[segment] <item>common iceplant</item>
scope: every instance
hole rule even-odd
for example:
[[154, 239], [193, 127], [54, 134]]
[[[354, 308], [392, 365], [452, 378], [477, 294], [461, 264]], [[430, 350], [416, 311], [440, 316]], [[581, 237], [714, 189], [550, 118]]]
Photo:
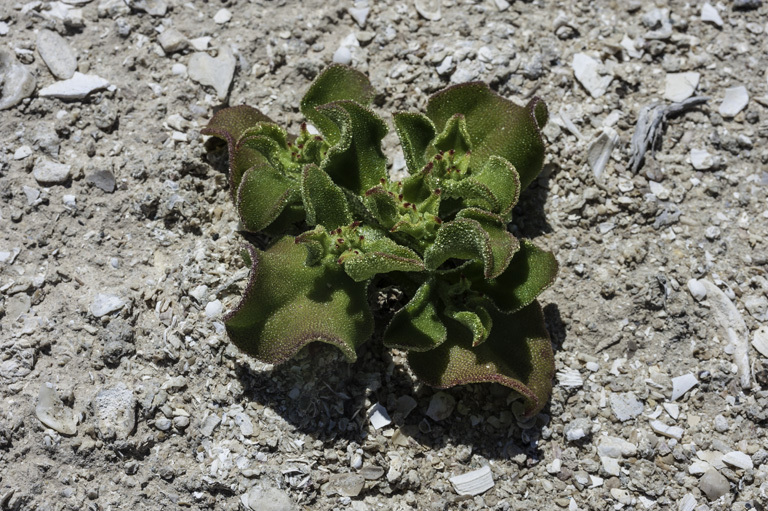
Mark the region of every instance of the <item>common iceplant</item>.
[[265, 251], [248, 244], [246, 259], [252, 270], [242, 300], [225, 318], [227, 334], [240, 349], [266, 363], [279, 364], [289, 359], [310, 342], [319, 341], [337, 346], [352, 363], [358, 347], [373, 335], [374, 319], [368, 303], [369, 289], [379, 284], [396, 285], [409, 300], [391, 319], [383, 333], [384, 346], [407, 351], [408, 363], [419, 380], [438, 388], [478, 382], [496, 382], [516, 390], [524, 399], [526, 416], [538, 413], [550, 396], [554, 369], [553, 352], [536, 297], [553, 282], [558, 267], [554, 256], [526, 240], [518, 240], [506, 229], [520, 193], [541, 171], [544, 153], [541, 129], [549, 117], [544, 103], [535, 97], [524, 108], [494, 93], [484, 83], [467, 83], [447, 88], [430, 97], [426, 113], [395, 113], [393, 121], [402, 146], [409, 175], [400, 181], [390, 180], [380, 142], [388, 131], [386, 123], [368, 108], [375, 94], [366, 76], [348, 67], [333, 65], [319, 75], [301, 101], [300, 110], [317, 131], [302, 124], [299, 135], [291, 135], [255, 108], [239, 106], [219, 110], [202, 132], [227, 142], [230, 191], [244, 231], [265, 232], [275, 237]]

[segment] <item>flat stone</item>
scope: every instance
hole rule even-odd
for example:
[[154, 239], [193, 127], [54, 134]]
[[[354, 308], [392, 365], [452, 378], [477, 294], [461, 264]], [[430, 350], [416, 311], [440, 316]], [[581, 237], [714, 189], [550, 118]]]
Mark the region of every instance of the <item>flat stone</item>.
[[90, 184], [102, 190], [107, 193], [113, 193], [116, 187], [116, 181], [114, 176], [111, 171], [105, 170], [100, 170], [88, 175], [85, 180]]
[[344, 497], [355, 497], [359, 495], [365, 484], [365, 479], [362, 475], [353, 473], [347, 473], [343, 474], [334, 474], [330, 476], [329, 481], [331, 485], [336, 491], [339, 494]]
[[38, 183], [43, 186], [59, 185], [65, 183], [69, 180], [71, 171], [71, 165], [58, 163], [47, 159], [40, 159], [35, 164], [33, 171], [33, 176]]
[[183, 50], [189, 45], [189, 41], [179, 30], [172, 28], [168, 28], [158, 36], [158, 42], [166, 54], [168, 54]]
[[218, 99], [222, 101], [226, 99], [234, 76], [236, 60], [232, 51], [228, 46], [224, 46], [219, 49], [218, 57], [214, 58], [205, 53], [201, 52], [194, 53], [190, 58], [188, 65], [188, 73], [190, 78], [201, 85], [213, 87], [217, 94]]
[[216, 415], [217, 414], [213, 414], [206, 417], [200, 427], [200, 431], [202, 435], [206, 437], [210, 437], [215, 429], [216, 429], [221, 422], [221, 418]]
[[702, 6], [701, 11], [701, 20], [705, 22], [710, 22], [714, 24], [719, 27], [723, 27], [723, 21], [717, 9], [707, 2]]
[[0, 110], [4, 110], [15, 106], [25, 99], [32, 95], [36, 87], [36, 80], [33, 74], [23, 65], [18, 62], [13, 54], [6, 50], [0, 50]]
[[214, 300], [207, 303], [205, 309], [205, 313], [206, 317], [211, 318], [215, 318], [222, 314], [223, 306], [221, 300]]
[[334, 63], [345, 65], [349, 65], [352, 60], [352, 55], [350, 49], [346, 46], [340, 46], [334, 53], [332, 59]]
[[714, 167], [715, 161], [712, 155], [705, 150], [702, 149], [692, 148], [690, 152], [690, 157], [692, 166], [697, 170], [709, 170]]
[[768, 326], [764, 325], [755, 330], [753, 335], [753, 339], [751, 343], [754, 348], [764, 357], [768, 358]]
[[610, 476], [617, 477], [621, 476], [621, 468], [618, 460], [614, 458], [606, 456], [600, 456], [601, 466], [604, 472]]
[[750, 456], [743, 452], [739, 451], [732, 451], [727, 453], [723, 456], [722, 461], [727, 464], [738, 468], [744, 470], [748, 470], [754, 468], [752, 460]]
[[26, 145], [22, 145], [15, 150], [13, 156], [14, 160], [21, 160], [26, 158], [32, 154], [34, 150], [30, 146]]
[[385, 407], [379, 403], [375, 403], [368, 411], [368, 417], [371, 424], [375, 429], [380, 429], [388, 425], [392, 422], [390, 417]]
[[250, 489], [247, 494], [243, 494], [240, 499], [245, 508], [255, 511], [299, 511], [299, 506], [292, 500], [288, 494], [283, 491], [276, 488], [262, 488], [257, 485]]
[[692, 388], [699, 383], [696, 377], [691, 373], [687, 373], [687, 374], [673, 378], [672, 379], [673, 388], [670, 400], [675, 401], [681, 397]]
[[214, 22], [218, 24], [224, 24], [228, 22], [232, 19], [232, 12], [225, 8], [220, 8], [216, 13], [213, 18]]
[[65, 80], [71, 78], [74, 74], [77, 68], [77, 60], [75, 55], [67, 41], [55, 32], [48, 30], [41, 30], [38, 35], [36, 44], [38, 52], [48, 68], [55, 77], [61, 80]]
[[426, 414], [427, 416], [436, 421], [440, 421], [449, 417], [453, 412], [456, 402], [454, 398], [451, 395], [444, 392], [438, 392], [432, 396]]
[[741, 86], [725, 89], [725, 95], [723, 100], [719, 107], [718, 111], [720, 115], [727, 118], [734, 117], [746, 107], [749, 101], [749, 95], [746, 87]]
[[441, 9], [441, 4], [440, 0], [414, 0], [414, 6], [419, 15], [420, 15], [425, 19], [431, 21], [438, 21], [442, 18]]
[[728, 481], [724, 476], [714, 469], [710, 469], [703, 475], [699, 481], [699, 488], [707, 497], [711, 501], [716, 500], [730, 491], [730, 485]]
[[576, 53], [573, 58], [572, 65], [575, 77], [590, 94], [594, 98], [598, 98], [605, 94], [609, 86], [613, 79], [613, 75], [607, 72], [602, 63], [583, 53]]
[[690, 279], [687, 283], [688, 290], [696, 301], [701, 301], [705, 299], [707, 294], [706, 287], [699, 280], [695, 279]]
[[609, 436], [600, 437], [598, 448], [598, 454], [601, 456], [606, 456], [614, 458], [627, 457], [631, 457], [637, 455], [637, 447], [632, 443], [621, 438]]
[[452, 477], [448, 480], [452, 483], [457, 494], [473, 496], [481, 494], [493, 487], [494, 483], [490, 466], [486, 465], [481, 468], [476, 470]]
[[136, 414], [137, 400], [132, 390], [128, 389], [125, 383], [121, 382], [113, 387], [98, 392], [92, 402], [93, 413], [97, 420], [97, 426], [103, 435], [108, 436], [114, 435], [117, 440], [126, 440], [133, 432], [136, 425]]
[[119, 310], [126, 304], [123, 299], [115, 295], [98, 293], [94, 298], [90, 306], [90, 310], [93, 315], [98, 318]]
[[677, 440], [681, 440], [684, 433], [683, 428], [676, 426], [669, 426], [658, 420], [653, 420], [649, 422], [653, 431], [661, 435], [669, 438], [673, 438]]
[[34, 205], [40, 197], [41, 193], [37, 188], [27, 186], [23, 186], [22, 189], [27, 199], [27, 205]]
[[43, 383], [40, 389], [36, 406], [35, 413], [38, 419], [46, 426], [64, 435], [72, 435], [76, 434], [77, 419], [75, 418], [73, 410], [66, 407], [58, 395], [51, 383]]
[[85, 98], [93, 92], [107, 88], [111, 85], [107, 80], [95, 75], [86, 75], [76, 71], [70, 79], [56, 82], [40, 90], [38, 94], [42, 97], [53, 97], [66, 100], [77, 100]]
[[687, 72], [683, 73], [670, 73], [666, 75], [665, 84], [665, 89], [664, 98], [673, 102], [681, 102], [693, 95], [698, 85], [701, 75], [697, 72]]
[[125, 0], [125, 3], [131, 8], [136, 10], [145, 12], [152, 16], [160, 17], [165, 16], [168, 7], [165, 0]]
[[347, 10], [351, 17], [353, 18], [360, 28], [365, 28], [367, 18], [370, 12], [370, 7], [351, 7], [347, 9]]

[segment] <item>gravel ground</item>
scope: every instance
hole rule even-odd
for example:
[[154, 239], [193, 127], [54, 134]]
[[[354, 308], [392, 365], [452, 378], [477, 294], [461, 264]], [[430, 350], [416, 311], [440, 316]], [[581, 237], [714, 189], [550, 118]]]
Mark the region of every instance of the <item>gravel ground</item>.
[[[759, 0], [702, 2], [577, 2], [484, 0], [322, 1], [40, 0], [0, 4], [0, 192], [0, 510], [218, 509], [289, 510], [587, 509], [760, 510], [768, 506], [768, 310], [767, 249], [768, 135], [768, 7]], [[208, 160], [200, 130], [221, 105], [249, 104], [298, 131], [298, 102], [313, 77], [331, 61], [345, 62], [366, 73], [380, 93], [375, 107], [389, 122], [393, 111], [423, 109], [428, 95], [451, 83], [480, 79], [519, 104], [534, 94], [549, 103], [546, 168], [520, 201], [513, 230], [555, 253], [562, 267], [556, 284], [542, 296], [559, 370], [551, 402], [533, 421], [517, 420], [515, 398], [505, 387], [470, 385], [441, 392], [415, 383], [400, 352], [387, 352], [376, 339], [364, 346], [357, 363], [349, 366], [331, 349], [311, 347], [291, 364], [275, 368], [247, 359], [228, 343], [220, 318], [236, 301], [248, 275], [239, 256], [240, 238], [220, 162]], [[385, 141], [396, 173], [405, 165], [392, 132]]]

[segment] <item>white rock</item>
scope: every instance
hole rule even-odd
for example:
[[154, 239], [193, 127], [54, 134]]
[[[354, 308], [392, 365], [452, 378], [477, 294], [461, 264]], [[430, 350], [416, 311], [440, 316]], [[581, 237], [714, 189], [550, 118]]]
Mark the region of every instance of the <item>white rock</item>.
[[687, 374], [673, 378], [672, 379], [673, 388], [670, 400], [675, 401], [681, 397], [692, 388], [699, 383], [695, 375], [688, 373]]
[[690, 152], [690, 157], [692, 166], [697, 170], [707, 170], [711, 169], [715, 165], [715, 161], [712, 155], [705, 150], [702, 149], [692, 148]]
[[653, 420], [649, 422], [653, 431], [663, 436], [676, 439], [677, 441], [681, 440], [684, 433], [683, 428], [676, 426], [669, 426], [658, 420]]
[[764, 357], [768, 358], [768, 326], [763, 325], [756, 330], [753, 335], [753, 339], [751, 343], [754, 348]]
[[723, 456], [722, 461], [727, 464], [741, 469], [746, 470], [754, 468], [753, 463], [750, 456], [740, 451], [732, 451], [727, 453]]
[[67, 100], [76, 100], [85, 98], [91, 93], [98, 90], [105, 89], [111, 85], [108, 81], [96, 75], [86, 75], [79, 72], [75, 72], [72, 78], [54, 83], [40, 90], [38, 94], [42, 97], [54, 97]]
[[71, 78], [74, 74], [77, 68], [77, 60], [75, 55], [67, 41], [55, 32], [48, 30], [41, 30], [38, 35], [36, 44], [38, 52], [48, 68], [56, 78], [64, 80]]
[[467, 61], [463, 61], [451, 75], [450, 82], [455, 84], [464, 83], [475, 80], [478, 76], [477, 69], [473, 66], [465, 65]]
[[114, 432], [116, 439], [124, 440], [133, 433], [136, 425], [136, 411], [137, 403], [134, 393], [124, 383], [120, 382], [115, 386], [97, 393], [92, 402], [92, 407], [97, 420], [97, 427], [105, 436], [110, 432]]
[[207, 318], [215, 318], [222, 314], [223, 307], [222, 303], [219, 299], [207, 302], [205, 309], [205, 314]]
[[506, 0], [493, 0], [498, 10], [498, 11], [502, 12], [506, 10], [510, 7], [510, 3]]
[[644, 409], [643, 403], [636, 396], [634, 392], [627, 392], [625, 393], [615, 393], [610, 396], [610, 405], [614, 414], [619, 421], [624, 422], [633, 419], [642, 413]]
[[240, 412], [235, 415], [234, 420], [235, 424], [239, 427], [242, 435], [246, 437], [253, 435], [254, 431], [254, 427], [248, 415], [244, 413]]
[[215, 414], [213, 414], [206, 417], [201, 424], [200, 429], [201, 434], [205, 437], [210, 437], [215, 429], [218, 427], [221, 422], [221, 418]]
[[0, 49], [0, 110], [4, 110], [12, 107], [32, 95], [36, 87], [36, 80], [33, 74], [23, 65], [19, 63], [11, 52]]
[[441, 0], [414, 0], [414, 5], [419, 15], [430, 21], [437, 21], [441, 19]]
[[360, 28], [365, 28], [367, 18], [370, 12], [370, 7], [351, 7], [347, 9], [347, 10], [352, 18], [353, 18]]
[[453, 61], [453, 57], [450, 55], [446, 56], [436, 68], [437, 73], [442, 76], [442, 75], [446, 75], [452, 72], [454, 68]]
[[28, 205], [34, 205], [38, 200], [41, 194], [40, 190], [25, 185], [21, 187], [27, 199]]
[[602, 63], [583, 53], [576, 53], [573, 58], [572, 67], [576, 78], [594, 98], [598, 98], [605, 94], [613, 78], [606, 70]]
[[471, 496], [480, 495], [494, 486], [494, 483], [490, 466], [486, 465], [481, 468], [464, 474], [452, 477], [449, 479], [458, 495], [467, 495]]
[[708, 462], [700, 460], [694, 460], [688, 468], [688, 473], [692, 475], [702, 475], [712, 468]]
[[687, 493], [678, 503], [678, 511], [693, 511], [696, 506], [697, 502], [695, 497], [692, 493]]
[[66, 407], [53, 387], [52, 383], [43, 383], [40, 389], [36, 406], [35, 413], [38, 419], [46, 426], [64, 435], [72, 435], [76, 434], [77, 421], [72, 410]]
[[41, 185], [48, 186], [66, 183], [70, 179], [71, 165], [63, 164], [45, 159], [40, 159], [35, 164], [33, 171], [33, 175], [36, 181]]
[[701, 20], [705, 22], [709, 22], [713, 23], [719, 27], [723, 27], [723, 21], [717, 9], [707, 2], [702, 6], [701, 11]]
[[665, 402], [661, 405], [664, 409], [672, 419], [677, 420], [680, 414], [680, 408], [678, 404]]
[[189, 42], [185, 36], [178, 30], [173, 28], [168, 28], [158, 35], [158, 42], [166, 54], [168, 54], [182, 50], [188, 46]]
[[700, 78], [700, 73], [696, 72], [685, 72], [683, 73], [670, 73], [666, 75], [665, 84], [665, 89], [664, 98], [673, 102], [680, 102], [692, 96], [698, 85]]
[[637, 452], [637, 447], [632, 443], [618, 437], [608, 436], [602, 436], [598, 446], [598, 454], [601, 456], [606, 456], [614, 458], [627, 457], [635, 456]]
[[189, 41], [193, 49], [197, 51], [204, 51], [208, 49], [210, 41], [213, 39], [209, 36], [203, 36], [198, 38], [192, 39]]
[[187, 66], [183, 64], [179, 63], [174, 63], [171, 69], [172, 74], [176, 76], [187, 76]]
[[206, 86], [214, 87], [218, 98], [221, 102], [227, 97], [234, 75], [236, 64], [235, 56], [229, 46], [224, 46], [219, 49], [218, 57], [214, 58], [205, 53], [201, 52], [194, 53], [190, 58], [188, 65], [188, 72], [189, 76], [192, 80]]
[[440, 421], [449, 417], [452, 413], [456, 404], [455, 400], [451, 395], [444, 392], [438, 392], [432, 396], [427, 410], [426, 415], [436, 421]]
[[722, 117], [734, 117], [746, 107], [749, 101], [749, 95], [745, 86], [737, 86], [726, 89], [724, 98], [718, 109], [718, 111]]
[[379, 403], [376, 403], [368, 409], [368, 417], [371, 424], [375, 429], [380, 429], [388, 425], [392, 422], [385, 407]]
[[13, 159], [17, 160], [21, 160], [26, 158], [31, 155], [33, 151], [31, 147], [27, 145], [23, 145], [19, 147], [14, 151]]
[[702, 282], [696, 279], [690, 279], [687, 283], [688, 290], [696, 301], [701, 301], [706, 298], [707, 293], [706, 288]]
[[621, 469], [618, 460], [607, 456], [602, 456], [600, 457], [602, 468], [608, 475], [618, 477], [621, 473]]
[[72, 194], [66, 194], [62, 196], [62, 201], [66, 207], [71, 208], [76, 208], [76, 196]]
[[9, 27], [7, 23], [5, 22], [0, 22], [0, 36], [4, 36], [8, 34], [9, 32]]
[[138, 10], [143, 11], [152, 16], [160, 17], [165, 16], [167, 9], [167, 3], [163, 0], [124, 0], [127, 5], [132, 8]]
[[122, 309], [125, 304], [124, 300], [115, 295], [105, 294], [98, 293], [94, 298], [90, 306], [90, 310], [93, 315], [98, 318], [116, 311]]
[[208, 295], [208, 291], [209, 289], [207, 285], [199, 285], [189, 292], [189, 295], [193, 297], [198, 303], [202, 303]]
[[349, 65], [352, 60], [352, 55], [350, 49], [346, 46], [340, 46], [334, 53], [332, 59], [334, 63], [345, 65]]
[[637, 48], [634, 40], [630, 38], [626, 33], [619, 44], [623, 47], [629, 57], [637, 59], [641, 58], [643, 55], [643, 51], [638, 49]]
[[619, 141], [619, 135], [612, 127], [604, 127], [600, 135], [590, 143], [587, 153], [587, 160], [595, 178], [599, 180], [610, 158], [612, 152]]
[[218, 24], [224, 24], [228, 22], [232, 19], [232, 12], [225, 8], [220, 8], [216, 13], [213, 18], [214, 22]]

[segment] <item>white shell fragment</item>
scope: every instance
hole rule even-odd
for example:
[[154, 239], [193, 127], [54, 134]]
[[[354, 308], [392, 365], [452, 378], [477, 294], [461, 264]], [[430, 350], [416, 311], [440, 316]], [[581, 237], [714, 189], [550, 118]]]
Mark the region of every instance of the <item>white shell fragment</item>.
[[687, 493], [678, 503], [678, 511], [692, 511], [696, 508], [697, 502], [695, 496], [691, 493]]
[[440, 0], [414, 0], [414, 5], [418, 13], [424, 18], [430, 21], [437, 21], [441, 19], [441, 4]]
[[673, 438], [677, 440], [681, 440], [684, 433], [683, 428], [676, 426], [670, 426], [658, 420], [653, 420], [649, 422], [652, 430], [656, 433], [666, 437]]
[[608, 87], [613, 79], [613, 75], [608, 73], [602, 63], [583, 53], [576, 53], [573, 58], [572, 67], [576, 78], [595, 99], [604, 95]]
[[380, 429], [388, 425], [392, 422], [385, 407], [378, 402], [369, 408], [368, 413], [368, 417], [372, 426], [376, 429]]
[[690, 152], [690, 157], [692, 166], [697, 170], [707, 170], [711, 169], [715, 165], [715, 161], [712, 155], [705, 150], [701, 149], [692, 148]]
[[723, 27], [723, 21], [719, 13], [716, 8], [709, 3], [705, 3], [701, 9], [701, 20], [705, 22], [710, 22], [714, 24], [719, 27]]
[[481, 468], [461, 475], [455, 476], [449, 479], [453, 485], [456, 492], [460, 495], [466, 495], [473, 496], [481, 494], [493, 487], [494, 483], [490, 467], [487, 465]]
[[768, 358], [768, 326], [762, 326], [756, 330], [753, 335], [752, 345], [761, 355]]
[[741, 469], [746, 470], [754, 468], [754, 466], [750, 456], [743, 452], [739, 451], [732, 451], [727, 453], [723, 456], [722, 461], [727, 464]]
[[701, 282], [706, 286], [708, 298], [714, 319], [725, 332], [728, 340], [733, 348], [734, 363], [737, 365], [740, 384], [743, 389], [749, 389], [752, 385], [752, 375], [749, 360], [748, 345], [748, 331], [743, 318], [738, 310], [728, 297], [718, 287], [708, 280], [702, 278]]
[[594, 140], [590, 144], [588, 149], [587, 158], [590, 167], [596, 179], [600, 179], [609, 160], [613, 150], [619, 141], [619, 135], [612, 127], [605, 127], [600, 135]]
[[38, 396], [38, 401], [35, 409], [35, 413], [38, 419], [46, 426], [62, 434], [69, 435], [74, 435], [76, 432], [77, 421], [72, 410], [66, 407], [56, 392], [51, 383], [44, 383], [41, 387]]
[[557, 372], [557, 379], [560, 385], [565, 388], [577, 388], [583, 386], [583, 379], [580, 374], [578, 370], [570, 368], [566, 368], [562, 370]]
[[670, 73], [666, 75], [665, 84], [665, 89], [664, 98], [673, 102], [680, 102], [692, 96], [698, 85], [700, 78], [700, 73], [696, 72], [686, 72], [684, 73]]
[[746, 107], [749, 101], [749, 95], [745, 86], [738, 86], [726, 89], [724, 98], [718, 110], [721, 116], [726, 117], [734, 117]]
[[109, 81], [96, 75], [87, 75], [79, 72], [75, 72], [72, 78], [56, 82], [44, 88], [39, 91], [39, 96], [44, 97], [53, 97], [68, 100], [74, 100], [83, 99], [93, 92], [99, 90], [104, 89], [110, 86]]
[[702, 282], [696, 279], [690, 279], [687, 283], [688, 289], [693, 297], [696, 301], [700, 301], [706, 298], [707, 293], [706, 288], [702, 283]]
[[671, 397], [671, 401], [675, 401], [681, 397], [692, 388], [699, 383], [695, 375], [689, 373], [684, 375], [672, 378], [673, 388]]

